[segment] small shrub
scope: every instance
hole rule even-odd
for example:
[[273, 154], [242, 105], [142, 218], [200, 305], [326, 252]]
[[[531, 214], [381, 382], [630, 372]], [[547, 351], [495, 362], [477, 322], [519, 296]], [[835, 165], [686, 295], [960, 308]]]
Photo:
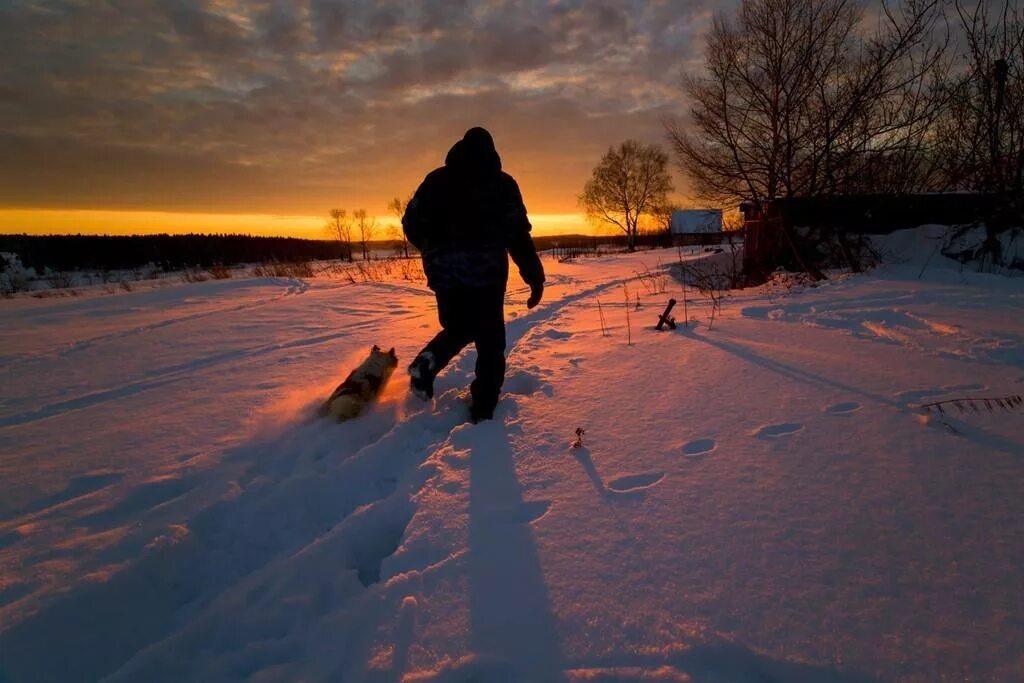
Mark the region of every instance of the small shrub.
[[68, 289], [72, 287], [74, 283], [73, 276], [69, 273], [62, 271], [57, 271], [47, 270], [45, 278], [53, 289]]
[[[691, 286], [699, 293], [706, 298], [710, 306], [708, 312], [709, 323], [708, 330], [713, 329], [715, 320], [721, 309], [722, 302], [728, 294], [732, 279], [728, 273], [710, 259], [703, 259], [691, 262], [680, 260], [676, 267], [678, 271], [678, 276], [682, 284]], [[684, 289], [684, 310], [685, 312], [686, 297]], [[684, 318], [689, 314], [684, 313]]]
[[253, 274], [258, 277], [279, 277], [312, 278], [315, 274], [312, 264], [308, 261], [304, 261], [289, 263], [284, 263], [275, 261], [271, 261], [256, 266], [253, 270]]
[[650, 295], [656, 295], [666, 293], [668, 286], [668, 275], [659, 267], [658, 271], [652, 272], [645, 263], [642, 271], [635, 271], [637, 278], [645, 290]]
[[289, 276], [300, 278], [310, 278], [314, 277], [313, 267], [309, 261], [302, 261], [289, 264], [291, 272]]
[[6, 297], [20, 292], [24, 292], [30, 290], [30, 281], [25, 272], [10, 270], [0, 274], [0, 294]]
[[763, 287], [768, 301], [773, 302], [790, 294], [802, 291], [806, 288], [818, 287], [818, 283], [811, 274], [803, 272], [793, 273], [782, 269], [778, 269], [772, 273]]
[[401, 261], [401, 276], [403, 280], [411, 282], [423, 282], [427, 279], [423, 270], [422, 263], [419, 259], [405, 259]]
[[184, 270], [181, 277], [183, 282], [190, 283], [198, 283], [208, 281], [208, 276], [197, 268], [197, 269], [191, 271], [187, 269]]
[[77, 289], [70, 288], [68, 289], [44, 289], [31, 292], [28, 296], [39, 299], [45, 299], [71, 297], [76, 297], [80, 294]]
[[426, 280], [421, 263], [418, 259], [385, 259], [368, 262], [358, 262], [335, 269], [333, 274], [338, 274], [351, 284], [370, 282], [381, 282], [399, 280], [410, 282], [422, 282]]
[[208, 270], [210, 276], [215, 280], [219, 280], [230, 279], [232, 276], [232, 271], [226, 266], [217, 262], [211, 266]]

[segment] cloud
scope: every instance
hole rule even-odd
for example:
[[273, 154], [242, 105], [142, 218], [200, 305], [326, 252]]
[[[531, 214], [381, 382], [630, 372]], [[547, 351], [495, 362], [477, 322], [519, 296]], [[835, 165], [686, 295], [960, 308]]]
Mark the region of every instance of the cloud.
[[202, 52], [229, 55], [236, 54], [246, 47], [246, 30], [229, 15], [219, 13], [214, 9], [192, 0], [163, 0], [161, 4], [175, 32], [191, 47]]
[[269, 50], [282, 55], [286, 55], [303, 52], [310, 39], [308, 17], [301, 4], [287, 0], [272, 0], [261, 10], [256, 12], [255, 22], [260, 32], [259, 38]]
[[710, 19], [713, 0], [630, 2], [603, 0], [492, 0], [488, 2], [366, 0], [15, 0], [0, 4], [0, 129], [7, 154], [0, 156], [5, 205], [109, 207], [126, 205], [185, 206], [195, 210], [259, 210], [315, 213], [332, 204], [382, 204], [389, 196], [407, 193], [430, 167], [441, 162], [449, 144], [472, 124], [493, 127], [502, 152], [532, 201], [545, 211], [573, 210], [576, 193], [601, 151], [628, 136], [660, 141], [662, 117], [684, 108], [676, 85], [681, 68], [700, 54], [700, 37]]

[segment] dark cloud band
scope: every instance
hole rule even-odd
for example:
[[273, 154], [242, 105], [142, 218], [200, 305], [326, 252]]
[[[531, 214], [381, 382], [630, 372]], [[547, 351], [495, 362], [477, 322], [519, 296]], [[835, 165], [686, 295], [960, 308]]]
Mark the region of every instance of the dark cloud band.
[[110, 207], [126, 205], [221, 210], [269, 210], [317, 212], [331, 202], [377, 202], [407, 191], [466, 127], [480, 123], [492, 128], [514, 171], [519, 168], [528, 200], [549, 210], [570, 209], [588, 167], [604, 148], [628, 135], [658, 140], [662, 115], [682, 108], [676, 84], [680, 69], [699, 52], [699, 36], [708, 21], [711, 2], [511, 1], [501, 2], [314, 0], [47, 0], [0, 1], [0, 141], [9, 153], [0, 156], [3, 205]]

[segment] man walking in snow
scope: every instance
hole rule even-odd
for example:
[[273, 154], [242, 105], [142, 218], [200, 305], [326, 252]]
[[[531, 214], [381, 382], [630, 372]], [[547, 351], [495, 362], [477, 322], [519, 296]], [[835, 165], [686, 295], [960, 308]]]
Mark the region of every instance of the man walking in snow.
[[444, 165], [428, 174], [409, 203], [401, 223], [410, 242], [420, 250], [429, 287], [435, 292], [441, 329], [409, 365], [411, 391], [424, 400], [432, 399], [434, 378], [471, 341], [477, 349], [476, 376], [471, 385], [470, 417], [473, 422], [492, 418], [504, 378], [506, 345], [503, 306], [508, 274], [508, 254], [516, 264], [523, 279], [532, 289], [526, 306], [535, 307], [543, 295], [544, 271], [530, 235], [531, 228], [517, 182], [501, 169], [501, 162], [489, 131], [478, 127], [470, 129], [449, 151]]

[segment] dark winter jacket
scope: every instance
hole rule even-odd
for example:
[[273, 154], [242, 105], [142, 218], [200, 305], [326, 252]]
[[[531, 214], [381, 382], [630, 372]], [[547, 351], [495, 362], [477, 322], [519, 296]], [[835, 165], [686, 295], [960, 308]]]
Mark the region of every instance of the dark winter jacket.
[[501, 162], [489, 133], [481, 128], [473, 128], [449, 150], [444, 166], [428, 174], [409, 203], [402, 220], [403, 228], [409, 240], [421, 252], [429, 286], [436, 291], [472, 287], [505, 286], [508, 275], [508, 253], [516, 264], [522, 277], [528, 284], [537, 285], [544, 283], [544, 272], [530, 235], [531, 228], [518, 185], [512, 177], [501, 170]]

